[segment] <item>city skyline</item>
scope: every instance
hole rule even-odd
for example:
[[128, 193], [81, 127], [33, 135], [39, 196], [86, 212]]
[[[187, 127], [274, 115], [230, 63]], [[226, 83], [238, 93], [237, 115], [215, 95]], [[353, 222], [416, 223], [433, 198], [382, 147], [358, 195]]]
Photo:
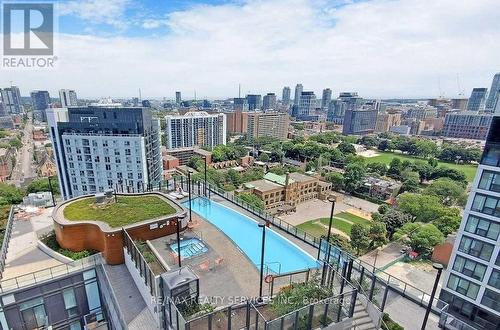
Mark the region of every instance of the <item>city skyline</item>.
[[[368, 98], [417, 98], [465, 95], [474, 87], [489, 87], [494, 74], [500, 70], [495, 60], [500, 54], [500, 45], [496, 42], [500, 29], [494, 14], [500, 6], [496, 1], [457, 3], [450, 1], [367, 1], [359, 2], [295, 1], [291, 3], [278, 0], [269, 1], [175, 2], [162, 5], [149, 1], [138, 4], [123, 0], [58, 2], [59, 32], [57, 68], [52, 71], [5, 71], [0, 78], [0, 85], [7, 86], [11, 82], [21, 88], [24, 96], [36, 89], [48, 90], [54, 96], [60, 88], [73, 88], [84, 98], [137, 96], [140, 87], [144, 98], [173, 98], [177, 90], [188, 98], [192, 98], [196, 89], [197, 98], [219, 99], [236, 96], [239, 82], [242, 86], [242, 94], [265, 94], [272, 91], [280, 96], [283, 86], [294, 86], [298, 83], [320, 95], [323, 88], [330, 87], [335, 95], [342, 91], [356, 91]], [[482, 63], [480, 70], [473, 63]], [[470, 49], [474, 49], [474, 56], [470, 56]]]

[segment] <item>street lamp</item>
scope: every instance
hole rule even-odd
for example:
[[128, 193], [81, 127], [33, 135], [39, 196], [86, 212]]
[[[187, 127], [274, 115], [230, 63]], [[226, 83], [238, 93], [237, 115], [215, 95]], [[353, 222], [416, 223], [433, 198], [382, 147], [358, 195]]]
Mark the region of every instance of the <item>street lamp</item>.
[[261, 254], [260, 273], [259, 294], [258, 302], [262, 302], [263, 288], [263, 282], [264, 262], [265, 241], [265, 234], [266, 222], [261, 220], [258, 224], [259, 227], [262, 228], [262, 241]]
[[191, 178], [192, 170], [188, 170], [188, 187], [189, 205], [189, 222], [192, 222], [192, 208], [191, 201], [192, 203], [191, 194]]
[[51, 177], [50, 175], [46, 178], [48, 178], [48, 182], [50, 191], [53, 204], [54, 207], [56, 205], [53, 191], [51, 181]]
[[204, 159], [204, 182], [205, 180], [204, 185], [204, 190], [205, 198], [207, 195], [207, 157], [205, 154]]
[[425, 330], [429, 314], [431, 310], [434, 298], [441, 275], [443, 269], [443, 265], [439, 263], [433, 263], [433, 268], [437, 270], [437, 273], [434, 285], [431, 294], [424, 318], [421, 330]]
[[328, 230], [327, 237], [327, 254], [325, 262], [324, 260], [322, 275], [321, 283], [323, 286], [326, 278], [326, 273], [327, 263], [329, 263], [330, 256], [331, 250], [330, 240], [331, 236], [331, 230], [333, 221], [333, 217], [336, 199], [336, 195], [329, 195], [328, 199], [332, 204], [330, 217]]
[[183, 267], [182, 266], [181, 261], [181, 255], [180, 236], [180, 231], [181, 219], [179, 216], [176, 220], [176, 228], [177, 242], [177, 246], [178, 264], [179, 268]]

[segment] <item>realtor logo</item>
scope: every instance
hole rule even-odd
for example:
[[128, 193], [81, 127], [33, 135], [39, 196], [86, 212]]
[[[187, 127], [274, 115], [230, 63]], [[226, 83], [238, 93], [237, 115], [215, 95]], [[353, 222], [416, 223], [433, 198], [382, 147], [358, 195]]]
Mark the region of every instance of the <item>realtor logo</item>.
[[53, 55], [54, 51], [54, 9], [52, 3], [31, 3], [3, 3], [3, 54], [8, 56]]

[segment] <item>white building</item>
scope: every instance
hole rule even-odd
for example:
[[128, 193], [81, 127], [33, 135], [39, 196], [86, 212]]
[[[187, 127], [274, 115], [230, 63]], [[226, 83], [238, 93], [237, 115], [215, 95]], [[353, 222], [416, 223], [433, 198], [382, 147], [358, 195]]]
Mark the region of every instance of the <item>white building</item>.
[[165, 133], [166, 139], [166, 145], [168, 149], [180, 148], [197, 146], [200, 147], [212, 147], [226, 143], [226, 115], [222, 113], [212, 114], [205, 112], [188, 112], [184, 115], [172, 116], [166, 116], [166, 129]]
[[64, 108], [71, 106], [77, 106], [77, 95], [75, 91], [73, 90], [65, 89], [61, 89], [59, 92], [60, 99], [61, 103], [61, 106]]

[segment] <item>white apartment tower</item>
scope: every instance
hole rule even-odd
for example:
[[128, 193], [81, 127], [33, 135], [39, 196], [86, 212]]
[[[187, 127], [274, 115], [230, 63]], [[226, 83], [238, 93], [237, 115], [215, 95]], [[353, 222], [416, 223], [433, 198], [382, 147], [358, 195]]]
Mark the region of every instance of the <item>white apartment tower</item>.
[[226, 115], [222, 113], [211, 114], [202, 111], [198, 112], [188, 112], [184, 115], [172, 116], [166, 116], [166, 133], [167, 149], [172, 149], [197, 146], [200, 147], [207, 147], [212, 148], [218, 145], [226, 145]]

